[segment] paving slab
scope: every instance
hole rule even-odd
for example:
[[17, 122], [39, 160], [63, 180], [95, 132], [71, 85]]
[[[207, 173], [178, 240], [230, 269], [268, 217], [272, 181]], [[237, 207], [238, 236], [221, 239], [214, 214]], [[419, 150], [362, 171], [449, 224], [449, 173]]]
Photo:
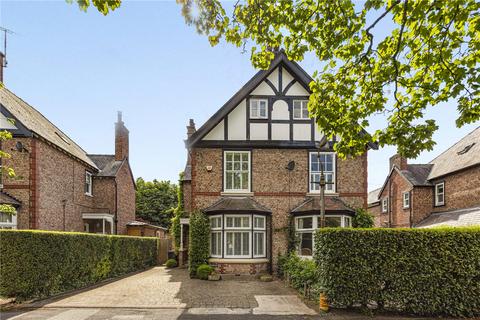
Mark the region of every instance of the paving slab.
[[297, 296], [293, 295], [256, 295], [255, 298], [258, 303], [258, 307], [253, 308], [253, 314], [262, 315], [314, 315], [317, 313], [315, 311], [307, 307]]

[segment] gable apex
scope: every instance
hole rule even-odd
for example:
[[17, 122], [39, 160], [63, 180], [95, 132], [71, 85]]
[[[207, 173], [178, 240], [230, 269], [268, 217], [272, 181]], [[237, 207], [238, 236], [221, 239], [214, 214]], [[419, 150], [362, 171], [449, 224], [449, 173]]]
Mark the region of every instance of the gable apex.
[[[202, 139], [212, 130], [250, 94], [263, 82], [270, 82], [268, 79], [273, 72], [278, 72], [277, 68], [281, 66], [293, 77], [297, 84], [301, 85], [310, 94], [309, 84], [313, 80], [308, 73], [299, 66], [296, 62], [289, 60], [284, 51], [281, 50], [276, 53], [276, 56], [267, 70], [260, 70], [236, 93], [211, 117], [187, 140], [187, 146], [192, 146]], [[286, 89], [288, 84], [284, 83], [282, 87]], [[273, 84], [272, 87], [276, 87]]]

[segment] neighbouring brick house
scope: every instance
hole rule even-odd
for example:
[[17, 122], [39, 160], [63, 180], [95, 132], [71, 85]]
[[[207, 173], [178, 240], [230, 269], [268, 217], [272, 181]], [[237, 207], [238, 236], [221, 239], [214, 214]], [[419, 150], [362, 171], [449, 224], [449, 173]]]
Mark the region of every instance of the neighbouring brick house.
[[[202, 210], [209, 216], [211, 224], [211, 262], [221, 273], [251, 274], [274, 269], [279, 255], [287, 253], [287, 233], [292, 219], [299, 240], [298, 254], [311, 257], [313, 253], [313, 235], [319, 224], [320, 205], [319, 192], [320, 165], [323, 166], [328, 184], [326, 190], [326, 226], [344, 227], [351, 226], [355, 208], [367, 208], [367, 152], [357, 158], [339, 159], [333, 150], [334, 139], [319, 151], [315, 144], [324, 136], [309, 116], [307, 105], [310, 93], [309, 84], [313, 79], [297, 64], [289, 60], [283, 52], [278, 52], [268, 70], [260, 71], [250, 80], [197, 131], [192, 119], [188, 125], [186, 145], [188, 152], [188, 159], [182, 184], [184, 192], [184, 206], [186, 211]], [[365, 149], [378, 147], [372, 144]]]
[[383, 227], [428, 227], [444, 225], [449, 226], [457, 226], [480, 225], [480, 126], [427, 164], [408, 164], [406, 159], [396, 154], [390, 160], [390, 172], [381, 188], [369, 193], [369, 211], [375, 216], [376, 226]]
[[126, 223], [135, 220], [135, 185], [128, 158], [129, 154], [129, 131], [124, 125], [119, 112], [115, 130], [115, 155], [90, 155], [34, 108], [5, 88], [0, 88], [0, 130], [9, 130], [14, 138], [2, 143], [1, 149], [11, 155], [11, 159], [2, 159], [3, 165], [14, 168], [17, 176], [10, 178], [4, 173], [0, 182], [0, 203], [9, 203], [17, 207], [17, 215], [12, 217], [1, 213], [0, 227], [5, 228], [80, 231], [95, 233], [107, 233], [126, 234]]

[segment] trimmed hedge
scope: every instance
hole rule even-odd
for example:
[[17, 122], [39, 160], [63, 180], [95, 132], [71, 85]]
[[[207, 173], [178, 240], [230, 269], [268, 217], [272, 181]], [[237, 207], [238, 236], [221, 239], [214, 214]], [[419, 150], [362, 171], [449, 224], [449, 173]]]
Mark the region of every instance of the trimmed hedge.
[[0, 230], [0, 282], [0, 295], [24, 299], [36, 297], [45, 297], [70, 290], [87, 286], [108, 278], [147, 268], [156, 264], [157, 248], [157, 238], [96, 235], [92, 234], [42, 231]]
[[208, 264], [208, 260], [210, 255], [210, 224], [209, 219], [204, 213], [200, 212], [195, 212], [190, 215], [189, 226], [189, 249], [188, 253], [189, 257], [188, 261], [189, 265], [189, 269], [190, 277], [195, 277], [197, 269], [200, 265], [204, 264]]
[[445, 315], [459, 317], [470, 317], [480, 315], [480, 228], [392, 229], [337, 229], [317, 230], [315, 241], [315, 259], [318, 265], [320, 283], [326, 290], [330, 303], [336, 306], [349, 306], [361, 305], [365, 307], [377, 302], [378, 308], [422, 315]]

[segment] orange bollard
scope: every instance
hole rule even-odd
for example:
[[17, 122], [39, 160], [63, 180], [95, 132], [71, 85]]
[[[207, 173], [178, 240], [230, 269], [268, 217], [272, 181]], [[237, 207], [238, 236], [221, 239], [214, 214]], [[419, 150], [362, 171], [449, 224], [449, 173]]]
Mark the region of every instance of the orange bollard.
[[322, 292], [321, 294], [320, 292], [319, 305], [319, 309], [324, 312], [328, 312], [329, 308], [326, 294]]

